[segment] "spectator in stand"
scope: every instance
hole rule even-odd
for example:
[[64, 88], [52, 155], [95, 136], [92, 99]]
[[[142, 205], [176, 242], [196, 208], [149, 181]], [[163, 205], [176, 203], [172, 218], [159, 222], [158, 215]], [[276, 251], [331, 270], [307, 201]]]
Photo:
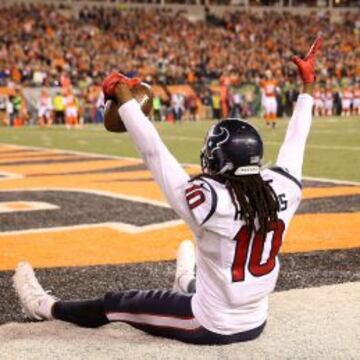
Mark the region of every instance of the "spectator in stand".
[[[166, 85], [190, 83], [194, 88], [214, 82], [221, 85], [221, 111], [223, 116], [228, 116], [228, 88], [250, 83], [259, 85], [265, 63], [279, 84], [293, 83], [295, 68], [291, 65], [285, 65], [278, 59], [289, 57], [294, 53], [304, 52], [307, 45], [317, 33], [322, 33], [325, 39], [323, 55], [318, 64], [320, 79], [334, 79], [338, 84], [346, 77], [354, 84], [360, 79], [360, 24], [357, 13], [342, 13], [342, 22], [331, 21], [331, 14], [323, 12], [306, 15], [296, 15], [271, 11], [258, 14], [241, 11], [225, 12], [221, 18], [213, 15], [208, 10], [206, 20], [190, 21], [184, 13], [159, 9], [148, 9], [126, 10], [114, 7], [84, 7], [76, 15], [57, 10], [53, 5], [13, 5], [3, 8], [0, 18], [0, 86], [5, 86], [9, 81], [27, 86], [63, 86], [67, 83], [79, 88], [99, 84], [104, 75], [121, 66], [120, 70], [128, 75], [138, 75], [152, 82]], [[284, 48], [284, 39], [293, 47]], [[91, 102], [93, 108], [96, 102]]]
[[[52, 6], [40, 5], [15, 5], [2, 9], [0, 20], [0, 83], [9, 80], [35, 86], [58, 85], [61, 74], [67, 74], [74, 86], [90, 77], [96, 83], [105, 74], [122, 64], [121, 70], [129, 75], [138, 74], [155, 82], [168, 84], [189, 82], [194, 85], [204, 79], [211, 80], [227, 79], [226, 85], [238, 85], [238, 81], [253, 82], [262, 74], [263, 65], [267, 64], [277, 80], [293, 79], [296, 70], [290, 65], [284, 66], [278, 59], [306, 49], [306, 45], [316, 33], [322, 32], [326, 42], [322, 59], [319, 64], [320, 77], [335, 77], [339, 79], [345, 76], [354, 79], [360, 76], [359, 54], [360, 50], [359, 31], [356, 13], [343, 15], [343, 23], [331, 22], [329, 13], [320, 13], [303, 16], [286, 13], [265, 12], [263, 16], [246, 12], [229, 12], [216, 21], [190, 21], [184, 14], [157, 9], [126, 10], [99, 7], [83, 8], [77, 16], [66, 16]], [[282, 39], [286, 39], [294, 48], [284, 48]], [[232, 51], [224, 51], [225, 46]]]

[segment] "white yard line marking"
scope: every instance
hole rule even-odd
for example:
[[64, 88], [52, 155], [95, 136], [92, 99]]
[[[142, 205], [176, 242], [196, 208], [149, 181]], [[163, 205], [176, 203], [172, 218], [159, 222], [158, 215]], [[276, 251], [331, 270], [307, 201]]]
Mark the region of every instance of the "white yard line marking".
[[137, 226], [119, 222], [113, 223], [109, 222], [93, 224], [89, 224], [75, 225], [56, 227], [46, 228], [31, 229], [15, 231], [5, 231], [0, 233], [0, 237], [3, 236], [11, 236], [27, 234], [32, 234], [48, 232], [54, 233], [52, 232], [72, 231], [93, 228], [91, 229], [100, 228], [108, 228], [113, 230], [130, 234], [137, 234], [151, 231], [160, 230], [165, 228], [174, 227], [185, 223], [181, 220], [174, 220], [165, 222], [142, 226]]
[[0, 202], [0, 213], [6, 213], [25, 212], [41, 210], [55, 210], [60, 208], [56, 205], [49, 203], [45, 202], [33, 201], [23, 201], [19, 200], [21, 201], [14, 201]]
[[[0, 181], [12, 179], [17, 179], [24, 178], [24, 175], [16, 173], [3, 171], [0, 171]], [[1, 167], [1, 163], [0, 165]]]
[[[85, 224], [73, 226], [65, 226], [61, 227], [32, 229], [13, 231], [5, 231], [0, 233], [0, 236], [7, 235], [15, 235], [48, 232], [66, 231], [89, 228], [97, 228], [106, 227], [114, 230], [131, 234], [136, 234], [145, 232], [158, 230], [166, 228], [174, 227], [185, 223], [182, 220], [178, 219], [142, 226], [138, 226], [120, 222], [112, 222], [92, 224]], [[0, 195], [2, 192], [33, 191], [70, 191], [95, 194], [115, 198], [154, 205], [166, 208], [171, 208], [168, 203], [135, 196], [128, 196], [123, 194], [119, 194], [106, 191], [93, 190], [89, 189], [65, 188], [43, 188], [40, 187], [36, 188], [24, 188], [0, 190]]]

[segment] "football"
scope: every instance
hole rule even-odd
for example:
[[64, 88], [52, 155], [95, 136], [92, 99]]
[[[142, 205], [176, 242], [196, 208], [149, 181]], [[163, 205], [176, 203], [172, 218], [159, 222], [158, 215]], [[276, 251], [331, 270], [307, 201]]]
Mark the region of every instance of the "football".
[[[126, 129], [122, 120], [118, 112], [118, 106], [114, 100], [107, 100], [105, 104], [104, 117], [104, 125], [106, 129], [111, 132], [126, 132]], [[153, 95], [152, 91], [151, 86], [143, 82], [134, 87], [131, 91], [134, 97], [140, 105], [145, 115], [147, 116], [151, 113], [152, 107], [152, 103]]]

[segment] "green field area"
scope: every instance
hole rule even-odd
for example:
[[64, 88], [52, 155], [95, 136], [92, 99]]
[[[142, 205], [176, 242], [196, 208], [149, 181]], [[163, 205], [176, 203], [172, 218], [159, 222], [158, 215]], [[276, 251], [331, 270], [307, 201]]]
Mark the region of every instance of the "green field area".
[[[315, 118], [313, 124], [307, 147], [304, 166], [304, 175], [309, 176], [355, 181], [360, 181], [360, 117], [343, 118], [335, 117], [333, 118]], [[12, 128], [0, 128], [0, 143], [13, 144], [41, 147], [72, 150], [102, 154], [123, 156], [138, 157], [136, 150], [127, 134], [114, 134], [106, 132], [102, 125], [89, 125], [82, 129], [68, 130], [61, 126], [48, 129], [34, 127]], [[212, 123], [211, 121], [199, 121], [197, 122], [184, 122], [179, 124], [161, 123], [156, 125], [162, 137], [179, 161], [186, 163], [198, 163], [200, 149], [207, 130]], [[266, 127], [261, 119], [249, 120], [261, 131], [265, 144], [265, 155], [264, 164], [275, 164], [277, 151], [283, 140], [288, 120], [279, 120], [277, 129], [273, 130]]]

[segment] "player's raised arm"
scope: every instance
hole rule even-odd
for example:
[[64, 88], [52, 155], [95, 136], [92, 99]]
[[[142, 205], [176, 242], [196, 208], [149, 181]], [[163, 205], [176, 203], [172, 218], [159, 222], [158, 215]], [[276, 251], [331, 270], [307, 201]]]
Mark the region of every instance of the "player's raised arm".
[[277, 165], [286, 169], [294, 176], [301, 181], [303, 160], [306, 142], [310, 130], [312, 119], [312, 112], [313, 100], [312, 96], [314, 84], [316, 78], [315, 71], [315, 63], [317, 54], [321, 47], [323, 39], [319, 37], [315, 40], [304, 60], [294, 55], [293, 61], [297, 67], [300, 76], [303, 82], [303, 88], [302, 92], [299, 96], [292, 116], [290, 120], [284, 142], [280, 149], [277, 160]]
[[157, 131], [151, 122], [144, 114], [141, 109], [140, 105], [134, 98], [131, 89], [138, 84], [140, 80], [136, 79], [129, 79], [120, 74], [113, 73], [106, 78], [103, 84], [103, 89], [105, 96], [115, 98], [119, 107], [119, 114], [131, 138], [135, 144], [151, 173], [172, 207], [178, 214], [182, 218], [191, 225], [192, 218], [185, 200], [185, 185], [189, 181], [189, 176], [175, 158], [169, 151], [161, 139]]

